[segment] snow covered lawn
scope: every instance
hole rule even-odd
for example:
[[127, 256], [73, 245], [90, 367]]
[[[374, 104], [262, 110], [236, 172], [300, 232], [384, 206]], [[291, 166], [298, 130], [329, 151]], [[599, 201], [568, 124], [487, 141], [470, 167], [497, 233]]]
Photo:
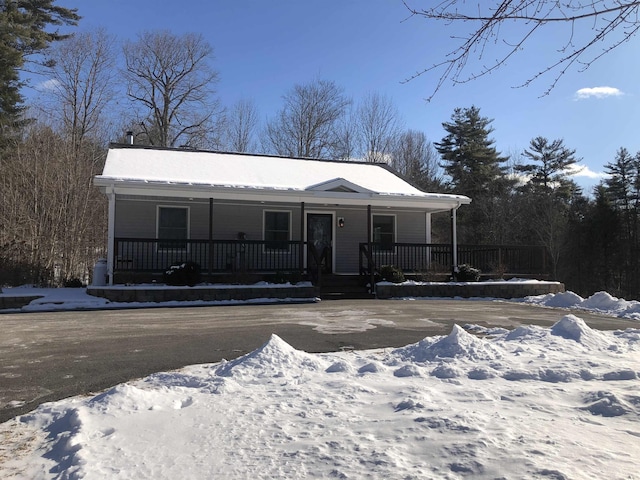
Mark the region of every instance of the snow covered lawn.
[[92, 397], [78, 397], [43, 405], [34, 412], [0, 425], [0, 478], [59, 479], [127, 479], [370, 478], [374, 479], [539, 478], [558, 479], [637, 478], [640, 453], [640, 329], [610, 332], [593, 331], [579, 318], [568, 314], [551, 328], [524, 326], [510, 332], [474, 326], [454, 327], [449, 336], [435, 337], [398, 349], [311, 354], [296, 350], [275, 335], [261, 348], [234, 361], [188, 367], [179, 371], [159, 373], [111, 389]]

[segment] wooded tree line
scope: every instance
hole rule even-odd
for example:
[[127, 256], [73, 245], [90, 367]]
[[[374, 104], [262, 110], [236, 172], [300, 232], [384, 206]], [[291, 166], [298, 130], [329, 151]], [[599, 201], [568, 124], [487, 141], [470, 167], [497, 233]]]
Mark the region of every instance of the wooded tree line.
[[[490, 118], [482, 116], [478, 107], [457, 108], [443, 125], [447, 136], [432, 144], [424, 132], [406, 129], [391, 99], [373, 91], [355, 102], [334, 82], [317, 78], [284, 91], [281, 108], [262, 122], [254, 100], [243, 99], [227, 107], [214, 92], [218, 74], [213, 67], [213, 50], [199, 34], [177, 36], [165, 31], [141, 33], [136, 41], [119, 44], [103, 30], [66, 36], [51, 33], [26, 47], [33, 31], [44, 32], [46, 25], [75, 24], [78, 19], [75, 12], [53, 7], [52, 0], [39, 0], [28, 4], [37, 9], [28, 15], [23, 2], [7, 2], [0, 16], [4, 32], [39, 17], [33, 29], [13, 29], [7, 59], [16, 59], [0, 84], [0, 187], [3, 195], [0, 216], [0, 283], [62, 283], [74, 278], [83, 278], [106, 247], [106, 200], [92, 185], [92, 178], [102, 170], [108, 139], [124, 141], [124, 132], [132, 130], [137, 144], [182, 147], [388, 163], [425, 191], [468, 194], [474, 201], [458, 211], [459, 242], [477, 244], [545, 245], [551, 260], [551, 274], [577, 293], [588, 294], [601, 288], [628, 298], [638, 298], [638, 201], [640, 156], [620, 149], [607, 168], [610, 175], [589, 198], [571, 178], [568, 172], [579, 160], [561, 139], [534, 138], [521, 154], [503, 156], [495, 149]], [[49, 80], [38, 96], [24, 102], [19, 74], [28, 62]], [[449, 231], [446, 217], [437, 221], [435, 241], [448, 241]]]

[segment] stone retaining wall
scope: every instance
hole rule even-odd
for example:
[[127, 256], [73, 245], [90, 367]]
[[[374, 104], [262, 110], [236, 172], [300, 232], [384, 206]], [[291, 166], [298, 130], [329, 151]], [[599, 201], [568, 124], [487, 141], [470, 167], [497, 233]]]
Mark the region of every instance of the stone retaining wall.
[[11, 309], [19, 309], [28, 304], [32, 301], [38, 299], [43, 297], [39, 295], [35, 296], [15, 296], [11, 297], [5, 296], [0, 295], [0, 310]]
[[512, 299], [551, 293], [560, 293], [565, 291], [564, 284], [557, 282], [534, 282], [530, 283], [522, 282], [480, 282], [478, 283], [444, 283], [422, 284], [394, 284], [384, 283], [376, 285], [376, 297], [382, 299], [408, 297], [458, 297], [467, 298], [476, 297]]
[[319, 296], [318, 288], [311, 286], [296, 286], [280, 287], [276, 286], [262, 287], [240, 287], [236, 288], [204, 287], [167, 288], [155, 287], [95, 287], [91, 286], [87, 288], [87, 293], [94, 296], [105, 298], [113, 302], [158, 302], [181, 301], [214, 301], [247, 300], [263, 298], [275, 299], [298, 298], [311, 299]]

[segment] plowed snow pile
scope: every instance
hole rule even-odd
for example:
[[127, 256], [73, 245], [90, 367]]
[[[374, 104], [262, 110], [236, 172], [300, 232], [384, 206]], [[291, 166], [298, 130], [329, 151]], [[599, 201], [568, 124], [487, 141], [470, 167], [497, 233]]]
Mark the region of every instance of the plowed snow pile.
[[275, 335], [261, 349], [229, 362], [192, 366], [179, 371], [162, 373], [115, 387], [92, 398], [78, 397], [43, 405], [33, 412], [0, 426], [0, 477], [39, 479], [161, 479], [334, 478], [411, 479], [434, 478], [546, 478], [550, 479], [639, 478], [640, 447], [640, 329], [602, 333], [590, 329], [581, 319], [569, 314], [551, 328], [529, 326], [496, 335], [477, 326], [470, 328], [478, 337], [455, 325], [449, 336], [430, 338], [399, 349], [316, 354], [300, 352]]

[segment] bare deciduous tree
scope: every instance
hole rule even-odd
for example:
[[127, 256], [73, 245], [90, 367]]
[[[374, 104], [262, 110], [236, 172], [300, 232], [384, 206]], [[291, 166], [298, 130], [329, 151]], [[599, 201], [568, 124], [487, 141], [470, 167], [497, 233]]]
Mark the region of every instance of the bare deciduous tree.
[[398, 136], [400, 129], [399, 113], [390, 98], [378, 93], [370, 93], [364, 97], [357, 110], [357, 127], [362, 143], [362, 154], [366, 162], [388, 162], [394, 140]]
[[432, 142], [429, 141], [424, 133], [416, 130], [407, 130], [400, 135], [394, 145], [391, 165], [400, 173], [424, 190], [429, 191], [441, 191], [443, 188], [442, 169], [439, 165], [439, 157]]
[[274, 118], [267, 122], [266, 128], [263, 136], [263, 146], [268, 150], [280, 155], [299, 157], [324, 158], [330, 155], [336, 142], [337, 134], [336, 129], [337, 121], [341, 118], [351, 101], [343, 95], [343, 89], [337, 86], [334, 82], [325, 80], [315, 80], [305, 85], [297, 85], [283, 96], [284, 105]]
[[255, 135], [258, 122], [258, 111], [254, 101], [247, 99], [241, 99], [233, 105], [227, 113], [225, 125], [225, 148], [232, 151], [244, 153], [255, 151]]
[[[416, 73], [410, 80], [427, 72], [444, 69], [430, 97], [431, 99], [448, 79], [454, 83], [464, 83], [488, 74], [503, 66], [505, 62], [522, 49], [540, 29], [554, 25], [566, 27], [566, 41], [556, 49], [557, 56], [549, 60], [549, 64], [528, 78], [522, 85], [526, 85], [546, 74], [555, 72], [555, 76], [545, 94], [552, 90], [562, 75], [570, 68], [576, 67], [582, 71], [604, 55], [631, 39], [640, 29], [640, 1], [610, 0], [570, 0], [563, 2], [552, 0], [513, 0], [478, 2], [467, 2], [455, 0], [444, 0], [431, 7], [420, 9], [409, 6], [410, 0], [404, 0], [410, 14], [449, 24], [462, 25], [474, 25], [467, 34], [455, 37], [461, 43], [441, 61]], [[486, 63], [477, 71], [466, 73], [467, 64], [473, 55], [484, 56], [489, 47], [505, 49], [493, 61]], [[516, 25], [516, 29], [510, 29], [508, 23]]]
[[105, 110], [113, 100], [115, 77], [114, 71], [115, 63], [114, 40], [103, 28], [92, 32], [78, 33], [54, 46], [47, 54], [48, 64], [53, 65], [48, 71], [51, 77], [51, 87], [47, 92], [49, 108], [47, 114], [62, 126], [67, 136], [77, 148], [88, 135], [97, 137], [101, 134], [100, 130], [103, 124]]
[[352, 160], [358, 155], [359, 136], [355, 119], [355, 113], [351, 105], [346, 109], [345, 114], [338, 119], [335, 129], [336, 133], [335, 141], [332, 146], [330, 155], [332, 159], [343, 160]]
[[136, 42], [126, 42], [123, 48], [126, 66], [124, 74], [128, 84], [128, 95], [137, 107], [140, 124], [151, 145], [172, 147], [181, 144], [192, 146], [202, 146], [218, 127], [214, 119], [221, 109], [215, 96], [214, 86], [217, 81], [218, 73], [210, 67], [209, 63], [213, 55], [213, 48], [199, 34], [186, 34], [178, 37], [167, 31], [155, 31], [142, 33]]
[[52, 88], [43, 91], [39, 100], [47, 106], [40, 111], [40, 115], [15, 144], [11, 154], [2, 157], [2, 191], [8, 194], [3, 199], [2, 222], [5, 227], [0, 234], [0, 243], [10, 255], [7, 271], [30, 273], [19, 280], [42, 283], [54, 282], [59, 284], [72, 278], [84, 279], [99, 256], [106, 239], [106, 200], [92, 184], [93, 177], [101, 170], [105, 156], [104, 139], [104, 114], [113, 96], [109, 87], [113, 82], [113, 58], [111, 38], [101, 31], [69, 37], [56, 44], [48, 54], [50, 69], [44, 73], [50, 75]]

